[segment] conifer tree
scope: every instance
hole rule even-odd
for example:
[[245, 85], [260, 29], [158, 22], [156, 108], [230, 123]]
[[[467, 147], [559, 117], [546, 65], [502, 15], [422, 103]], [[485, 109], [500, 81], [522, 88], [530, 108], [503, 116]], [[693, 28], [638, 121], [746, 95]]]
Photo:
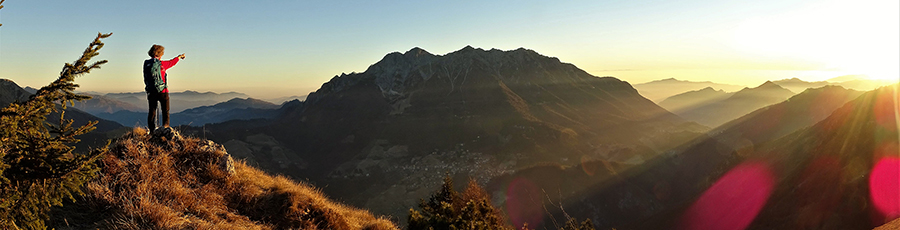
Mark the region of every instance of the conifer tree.
[[503, 220], [499, 211], [490, 204], [490, 199], [486, 192], [473, 181], [470, 181], [465, 191], [461, 194], [453, 190], [453, 180], [447, 175], [440, 190], [430, 197], [428, 202], [421, 200], [419, 207], [423, 210], [419, 211], [410, 209], [408, 222], [410, 230], [422, 229], [431, 230], [479, 229], [512, 229], [512, 227], [505, 225]]
[[[501, 215], [500, 210], [490, 204], [490, 198], [486, 191], [471, 180], [465, 190], [461, 193], [454, 191], [452, 179], [447, 175], [443, 181], [442, 187], [431, 196], [428, 201], [421, 200], [419, 206], [422, 211], [410, 209], [408, 219], [408, 230], [462, 230], [489, 229], [511, 230], [521, 226], [514, 227], [507, 225]], [[575, 218], [568, 217], [566, 222], [561, 226], [556, 226], [561, 230], [595, 230], [591, 219], [586, 219], [579, 224]], [[525, 230], [530, 229], [526, 223], [521, 229]]]
[[[100, 40], [112, 35], [100, 33], [85, 50], [80, 58], [73, 63], [66, 63], [62, 69], [58, 79], [40, 89], [26, 101], [13, 103], [0, 111], [0, 229], [46, 229], [44, 223], [52, 206], [61, 205], [65, 197], [74, 201], [74, 195], [82, 195], [81, 186], [94, 177], [98, 169], [95, 163], [102, 151], [93, 151], [87, 154], [75, 154], [71, 145], [80, 141], [75, 137], [92, 131], [97, 122], [93, 121], [81, 127], [72, 127], [74, 121], [64, 119], [67, 104], [89, 99], [89, 96], [75, 94], [73, 90], [79, 86], [72, 81], [77, 77], [101, 66], [106, 60], [89, 63], [90, 59], [98, 55], [98, 51], [104, 46]], [[59, 124], [52, 124], [45, 121], [48, 115], [54, 112], [60, 113]]]

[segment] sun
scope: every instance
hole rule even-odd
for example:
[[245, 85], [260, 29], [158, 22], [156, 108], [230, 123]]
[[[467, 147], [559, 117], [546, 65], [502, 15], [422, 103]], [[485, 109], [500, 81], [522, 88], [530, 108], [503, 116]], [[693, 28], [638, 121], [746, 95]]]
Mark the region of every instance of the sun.
[[900, 76], [900, 22], [900, 1], [892, 0], [838, 0], [815, 3], [795, 11], [774, 15], [747, 19], [734, 30], [734, 43], [739, 49], [761, 55], [776, 57], [787, 57], [820, 63], [822, 70], [834, 71], [849, 74], [865, 75], [872, 79], [897, 81]]

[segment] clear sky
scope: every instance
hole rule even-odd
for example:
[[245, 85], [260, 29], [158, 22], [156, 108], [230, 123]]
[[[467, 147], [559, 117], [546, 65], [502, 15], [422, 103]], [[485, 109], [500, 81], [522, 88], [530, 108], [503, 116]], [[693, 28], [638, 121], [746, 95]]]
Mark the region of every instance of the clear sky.
[[103, 68], [77, 80], [82, 90], [104, 92], [133, 92], [142, 90], [141, 65], [151, 44], [165, 45], [167, 59], [186, 52], [187, 58], [169, 71], [170, 90], [233, 91], [243, 92], [261, 98], [308, 94], [335, 75], [363, 71], [388, 53], [420, 47], [434, 54], [445, 54], [467, 46], [507, 50], [525, 47], [573, 64], [597, 76], [614, 76], [635, 84], [669, 77], [744, 85], [758, 85], [765, 81], [794, 77], [812, 81], [852, 74], [865, 74], [873, 78], [896, 79], [900, 76], [900, 0], [772, 0], [738, 1], [734, 0], [510, 1], [195, 1], [6, 0], [0, 16], [0, 78], [12, 79], [21, 85], [42, 86], [56, 78], [63, 64], [74, 60], [98, 32], [113, 32], [98, 58], [110, 60]]

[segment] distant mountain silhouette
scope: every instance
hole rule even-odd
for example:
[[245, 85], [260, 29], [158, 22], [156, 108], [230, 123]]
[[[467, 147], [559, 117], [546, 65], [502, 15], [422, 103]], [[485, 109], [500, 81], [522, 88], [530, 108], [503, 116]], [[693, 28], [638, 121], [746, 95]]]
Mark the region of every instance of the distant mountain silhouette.
[[836, 84], [844, 87], [857, 90], [870, 90], [891, 84], [891, 82], [882, 80], [873, 80], [859, 79], [855, 80], [840, 82]]
[[789, 79], [785, 79], [772, 82], [776, 84], [794, 92], [801, 92], [809, 88], [817, 88], [828, 85], [837, 85], [837, 84], [825, 81], [809, 82], [801, 80], [797, 78], [793, 78]]
[[[471, 176], [482, 182], [508, 169], [546, 162], [554, 162], [569, 165], [576, 164], [584, 157], [607, 158], [625, 164], [639, 164], [706, 131], [705, 127], [686, 122], [643, 97], [626, 82], [610, 77], [595, 77], [572, 65], [524, 48], [508, 51], [466, 48], [444, 55], [434, 55], [417, 47], [403, 53], [390, 53], [362, 73], [342, 74], [333, 78], [301, 103], [285, 108], [269, 126], [257, 127], [251, 122], [230, 122], [206, 126], [207, 137], [223, 143], [230, 149], [247, 149], [262, 164], [275, 165], [268, 170], [307, 179], [316, 184], [327, 184], [326, 192], [379, 213], [401, 216], [421, 198], [437, 188], [446, 173]], [[266, 155], [278, 159], [300, 159], [301, 163], [269, 160]]]
[[[96, 128], [94, 131], [78, 137], [82, 141], [75, 145], [77, 151], [87, 151], [91, 147], [100, 147], [105, 144], [107, 139], [111, 136], [120, 134], [126, 131], [124, 127], [115, 122], [99, 118], [76, 108], [69, 106], [65, 111], [65, 119], [69, 119], [73, 120], [73, 127], [79, 127], [91, 121], [99, 121], [95, 126]], [[5, 79], [0, 79], [0, 108], [4, 108], [10, 104], [17, 101], [27, 101], [32, 94], [21, 87], [11, 80]], [[59, 113], [51, 113], [48, 117], [47, 122], [59, 123]], [[61, 106], [57, 106], [58, 111], [62, 109]]]
[[266, 101], [275, 104], [280, 104], [295, 100], [299, 100], [302, 101], [306, 100], [307, 96], [308, 95], [303, 95], [305, 96], [290, 96], [267, 99], [263, 99]]
[[34, 94], [29, 92], [28, 92], [20, 87], [14, 82], [10, 80], [6, 79], [0, 79], [0, 108], [3, 108], [14, 102], [20, 102], [27, 101], [30, 95]]
[[[170, 123], [171, 126], [185, 125], [200, 126], [211, 123], [216, 123], [233, 120], [271, 119], [277, 115], [279, 106], [265, 101], [251, 98], [244, 99], [240, 98], [233, 99], [210, 106], [202, 106], [185, 110], [181, 112], [171, 114]], [[96, 115], [114, 121], [127, 126], [146, 126], [147, 112], [119, 111], [112, 113], [100, 113]]]
[[716, 83], [708, 81], [700, 82], [686, 81], [669, 78], [634, 85], [634, 88], [637, 89], [640, 94], [649, 99], [655, 102], [659, 102], [671, 96], [691, 91], [700, 90], [704, 88], [709, 87], [716, 89], [723, 90], [727, 92], [733, 92], [745, 88], [742, 86]]
[[24, 89], [25, 91], [29, 93], [34, 94], [36, 93], [38, 89], [33, 88], [29, 86], [26, 86]]
[[[646, 164], [623, 171], [604, 172], [615, 167], [600, 167], [597, 175], [614, 179], [584, 188], [579, 193], [568, 196], [558, 204], [565, 209], [565, 214], [578, 218], [591, 218], [599, 229], [615, 228], [624, 229], [693, 229], [697, 226], [719, 229], [726, 227], [753, 229], [870, 229], [886, 220], [873, 206], [867, 188], [870, 184], [867, 178], [876, 163], [897, 155], [897, 123], [892, 117], [897, 108], [890, 104], [895, 91], [891, 87], [869, 92], [853, 99], [859, 92], [832, 86], [808, 90], [784, 102], [761, 109], [710, 132], [708, 137], [700, 138]], [[559, 188], [543, 184], [533, 187], [552, 192]], [[580, 176], [584, 171], [561, 175], [560, 179]], [[596, 163], [590, 162], [582, 166], [587, 169], [597, 168]], [[887, 193], [900, 194], [895, 188]], [[564, 215], [557, 209], [555, 217]], [[494, 188], [507, 186], [501, 183]], [[555, 193], [545, 195], [553, 198]]]
[[688, 120], [693, 121], [711, 127], [716, 127], [729, 121], [737, 118], [755, 110], [773, 104], [778, 103], [794, 95], [794, 93], [777, 85], [777, 84], [768, 81], [763, 84], [754, 88], [745, 88], [737, 92], [723, 100], [710, 101], [709, 103], [695, 105], [693, 109], [679, 110], [675, 113]]
[[[77, 93], [91, 96], [92, 98], [85, 101], [77, 102], [76, 100], [74, 107], [82, 111], [95, 115], [101, 113], [112, 113], [123, 110], [134, 111], [142, 111], [147, 109], [141, 109], [142, 107], [146, 107], [146, 102], [140, 106], [110, 97], [94, 92], [79, 92]], [[23, 90], [30, 95], [36, 93], [38, 89], [33, 88], [27, 85]], [[25, 99], [27, 99], [26, 95]]]
[[683, 111], [694, 109], [700, 106], [709, 104], [718, 101], [726, 99], [735, 93], [728, 93], [722, 90], [716, 90], [711, 87], [707, 87], [702, 89], [679, 94], [666, 98], [658, 103], [660, 106], [676, 114]]
[[[176, 113], [188, 109], [203, 106], [207, 106], [233, 99], [234, 98], [249, 98], [249, 96], [245, 94], [236, 92], [219, 93], [209, 92], [199, 93], [201, 92], [187, 90], [182, 92], [170, 92], [170, 113]], [[131, 92], [129, 93], [109, 93], [104, 95], [104, 96], [129, 103], [139, 108], [147, 108], [148, 104], [145, 92]]]
[[890, 82], [882, 80], [870, 80], [862, 78], [860, 76], [850, 75], [830, 79], [826, 81], [807, 82], [796, 78], [786, 79], [775, 81], [773, 82], [779, 85], [794, 92], [801, 92], [809, 88], [816, 88], [828, 85], [842, 86], [844, 88], [863, 91], [868, 91], [873, 89], [891, 84]]
[[144, 111], [148, 108], [138, 106], [122, 101], [105, 96], [101, 95], [88, 94], [93, 98], [85, 101], [79, 102], [75, 102], [74, 107], [91, 114], [96, 115], [102, 113], [112, 113], [120, 111], [130, 111], [135, 112]]

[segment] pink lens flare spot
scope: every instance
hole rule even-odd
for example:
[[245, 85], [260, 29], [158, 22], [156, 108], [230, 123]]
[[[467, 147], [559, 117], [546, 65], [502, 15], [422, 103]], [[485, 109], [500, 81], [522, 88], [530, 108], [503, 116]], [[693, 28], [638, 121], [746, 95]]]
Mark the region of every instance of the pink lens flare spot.
[[681, 229], [694, 230], [736, 230], [745, 229], [752, 221], [763, 207], [771, 194], [774, 184], [774, 177], [768, 165], [764, 162], [748, 161], [733, 168], [709, 188], [701, 196], [684, 214], [681, 224]]
[[510, 220], [516, 228], [522, 227], [526, 222], [530, 227], [540, 226], [543, 216], [542, 202], [540, 190], [533, 182], [523, 178], [515, 178], [509, 185], [507, 189], [505, 207]]
[[880, 214], [888, 220], [900, 217], [900, 158], [894, 157], [885, 157], [878, 162], [873, 169], [869, 178], [870, 194], [872, 202]]

